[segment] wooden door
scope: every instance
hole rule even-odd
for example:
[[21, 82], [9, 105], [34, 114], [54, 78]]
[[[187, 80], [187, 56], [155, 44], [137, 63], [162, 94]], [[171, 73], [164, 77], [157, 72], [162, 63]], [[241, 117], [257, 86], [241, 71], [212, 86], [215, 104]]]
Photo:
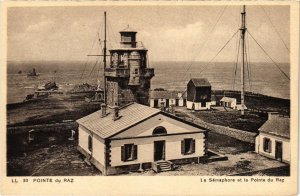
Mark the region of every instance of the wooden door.
[[154, 161], [165, 160], [165, 142], [164, 140], [162, 141], [154, 141]]

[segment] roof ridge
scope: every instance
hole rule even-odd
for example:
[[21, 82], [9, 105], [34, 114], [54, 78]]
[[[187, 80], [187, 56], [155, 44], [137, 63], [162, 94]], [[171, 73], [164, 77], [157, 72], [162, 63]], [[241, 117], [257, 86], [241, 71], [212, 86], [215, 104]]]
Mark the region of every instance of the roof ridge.
[[129, 103], [119, 107], [119, 109], [123, 109], [137, 102], [131, 102]]

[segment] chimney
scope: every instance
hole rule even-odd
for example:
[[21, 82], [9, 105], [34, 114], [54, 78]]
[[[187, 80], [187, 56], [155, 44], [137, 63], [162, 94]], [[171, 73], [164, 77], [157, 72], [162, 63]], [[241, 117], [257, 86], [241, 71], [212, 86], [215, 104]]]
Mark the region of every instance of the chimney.
[[118, 120], [121, 116], [119, 114], [119, 107], [118, 106], [114, 106], [113, 109], [113, 120]]
[[165, 104], [164, 106], [165, 102], [163, 101], [160, 102], [160, 107], [161, 111], [165, 111]]
[[101, 111], [102, 113], [101, 117], [105, 117], [106, 115], [106, 105], [107, 104], [103, 103], [101, 105]]

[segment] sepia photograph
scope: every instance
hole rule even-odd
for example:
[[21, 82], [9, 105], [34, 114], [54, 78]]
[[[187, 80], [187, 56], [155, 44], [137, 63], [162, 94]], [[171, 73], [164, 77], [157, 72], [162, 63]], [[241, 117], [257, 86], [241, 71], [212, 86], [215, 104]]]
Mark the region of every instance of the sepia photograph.
[[[157, 5], [119, 4], [112, 4], [77, 6], [58, 5], [52, 6], [10, 6], [6, 7], [6, 93], [5, 114], [6, 177], [113, 176], [154, 176], [170, 176], [229, 177], [250, 177], [253, 182], [273, 177], [282, 181], [291, 176], [292, 156], [291, 133], [297, 131], [297, 124], [293, 127], [290, 122], [293, 117], [291, 104], [292, 66], [293, 55], [291, 24], [293, 20], [290, 4], [237, 4]], [[209, 178], [209, 182], [221, 182], [224, 178]], [[38, 179], [42, 182], [45, 178], [32, 178]]]

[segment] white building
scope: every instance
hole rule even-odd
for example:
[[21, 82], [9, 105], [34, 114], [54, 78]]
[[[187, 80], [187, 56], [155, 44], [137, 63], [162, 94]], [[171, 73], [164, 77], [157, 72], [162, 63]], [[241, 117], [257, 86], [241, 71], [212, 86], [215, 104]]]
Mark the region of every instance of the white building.
[[237, 103], [236, 98], [227, 97], [223, 97], [220, 101], [222, 106], [234, 109], [236, 107]]
[[179, 106], [181, 107], [186, 106], [186, 92], [178, 91], [166, 91], [168, 90], [158, 91], [152, 90], [150, 93], [150, 107], [159, 108], [161, 107], [161, 103], [164, 103], [164, 107], [169, 107], [170, 105]]
[[291, 157], [290, 150], [290, 118], [277, 115], [276, 115], [269, 113], [269, 117], [267, 121], [259, 128], [259, 133], [256, 138], [255, 147], [255, 151], [260, 154], [267, 157], [278, 160], [283, 162], [290, 163], [290, 155]]
[[173, 163], [182, 163], [199, 162], [206, 159], [207, 155], [206, 137], [207, 130], [197, 125], [157, 109], [135, 103], [124, 106], [119, 109], [116, 107], [109, 109], [103, 104], [102, 109], [78, 120], [79, 128], [79, 139], [78, 150], [94, 165], [105, 175], [117, 174], [130, 171], [135, 171], [143, 169], [152, 168], [157, 171], [171, 170]]
[[[242, 109], [242, 105], [241, 104], [237, 104], [237, 102], [236, 98], [227, 97], [223, 97], [220, 101], [222, 106], [224, 107], [231, 108], [235, 110], [240, 110]], [[247, 109], [246, 105], [244, 105], [244, 109], [246, 110]]]

